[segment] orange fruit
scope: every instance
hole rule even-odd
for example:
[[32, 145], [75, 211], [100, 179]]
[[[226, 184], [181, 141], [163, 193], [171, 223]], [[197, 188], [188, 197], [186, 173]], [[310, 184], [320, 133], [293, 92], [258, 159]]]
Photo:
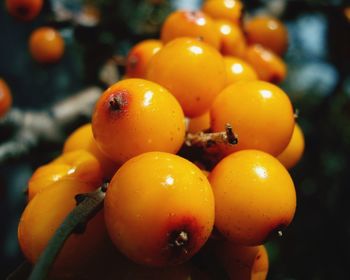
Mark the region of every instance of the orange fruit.
[[170, 14], [166, 19], [162, 27], [161, 32], [161, 39], [165, 44], [171, 41], [176, 38], [181, 37], [193, 37], [201, 40], [211, 45], [218, 50], [220, 43], [220, 39], [212, 19], [204, 13], [200, 11], [193, 11], [179, 10]]
[[223, 58], [219, 52], [207, 44], [192, 38], [178, 38], [164, 46], [153, 58], [150, 62], [147, 75], [148, 79], [158, 83], [168, 89], [177, 99], [183, 108], [185, 115], [191, 118], [196, 117], [208, 111], [211, 106], [214, 99], [223, 88], [226, 82], [225, 69]]
[[119, 165], [113, 161], [108, 157], [99, 149], [93, 136], [91, 122], [78, 128], [69, 135], [64, 144], [63, 151], [64, 154], [74, 151], [79, 150], [85, 150], [95, 156], [99, 162], [101, 166], [101, 170], [105, 179], [109, 179], [113, 176]]
[[296, 165], [300, 160], [303, 154], [305, 146], [305, 142], [303, 133], [299, 125], [295, 123], [295, 125], [291, 139], [289, 143], [286, 148], [282, 151], [282, 153], [277, 156], [277, 159], [288, 169], [290, 169]]
[[226, 70], [227, 85], [228, 85], [232, 84], [238, 81], [247, 80], [257, 80], [258, 78], [256, 73], [253, 67], [241, 59], [239, 58], [229, 56], [225, 56], [224, 59]]
[[218, 19], [225, 19], [230, 21], [233, 23], [238, 24], [242, 16], [242, 12], [243, 6], [242, 2], [237, 0], [206, 0], [202, 6], [202, 10], [213, 18]]
[[163, 45], [160, 40], [154, 40], [148, 39], [150, 40], [145, 40], [140, 42], [133, 47], [129, 52], [126, 61], [126, 71], [125, 75], [129, 78], [146, 78], [147, 69], [149, 62], [156, 52], [157, 52], [161, 49]]
[[291, 223], [296, 209], [296, 195], [293, 182], [288, 172], [278, 160], [269, 154], [256, 150], [244, 150], [232, 154], [226, 157], [217, 164], [211, 172], [209, 176], [209, 180], [213, 189], [215, 200], [215, 227], [230, 241], [236, 244], [248, 246], [254, 246], [263, 244], [269, 238], [277, 234]]
[[[21, 217], [18, 228], [18, 238], [21, 249], [28, 261], [33, 264], [36, 263], [39, 257], [46, 247], [49, 241], [53, 236], [55, 232], [62, 223], [66, 217], [73, 209], [76, 206], [75, 195], [82, 193], [86, 193], [94, 190], [97, 186], [90, 184], [84, 183], [76, 179], [67, 179], [58, 181], [35, 196], [26, 207]], [[72, 271], [78, 271], [86, 266], [102, 249], [107, 239], [102, 211], [88, 222], [83, 233], [77, 234], [73, 233], [67, 240], [55, 261], [53, 268], [55, 272], [63, 275]]]
[[92, 122], [93, 134], [97, 144], [103, 153], [110, 158], [118, 163], [122, 163], [131, 158], [142, 153], [150, 151], [162, 151], [172, 153], [177, 153], [184, 141], [185, 131], [184, 114], [178, 102], [170, 92], [161, 86], [150, 81], [139, 79], [126, 79], [115, 84], [105, 91], [98, 101], [93, 115]]
[[2, 79], [0, 79], [0, 118], [5, 115], [10, 108], [12, 104], [12, 97], [11, 92], [6, 82]]
[[214, 223], [214, 202], [213, 193], [207, 178], [197, 166], [187, 160], [176, 155], [158, 152], [148, 152], [135, 157], [126, 162], [117, 172], [113, 178], [108, 188], [105, 200], [105, 216], [107, 228], [111, 238], [121, 252], [135, 262], [152, 266], [161, 266], [178, 264], [186, 261], [198, 251], [208, 239]]
[[64, 51], [64, 41], [59, 32], [57, 32], [54, 28], [48, 27], [40, 27], [33, 31], [30, 36], [29, 45], [30, 52], [32, 56], [37, 62], [42, 63], [52, 63], [56, 62], [62, 58]]
[[30, 200], [38, 193], [50, 186], [54, 183], [63, 179], [70, 178], [76, 178], [77, 180], [98, 185], [102, 184], [102, 173], [100, 164], [94, 156], [85, 150], [78, 150], [66, 153], [60, 156], [48, 164], [42, 166], [35, 170], [28, 183], [28, 200]]
[[42, 8], [43, 4], [43, 0], [6, 0], [6, 7], [9, 13], [10, 14], [20, 20], [27, 21], [34, 19], [40, 12]]
[[216, 20], [215, 23], [216, 28], [220, 35], [220, 52], [224, 55], [234, 56], [239, 57], [243, 57], [245, 53], [246, 45], [245, 39], [243, 34], [240, 28], [236, 25], [226, 20]]
[[257, 16], [247, 21], [244, 26], [247, 39], [248, 43], [253, 44], [259, 44], [272, 51], [278, 55], [283, 55], [287, 48], [288, 44], [288, 33], [287, 29], [281, 21], [276, 18], [267, 16]]
[[218, 132], [222, 131], [227, 123], [231, 124], [234, 132], [238, 138], [238, 144], [233, 146], [225, 145], [219, 145], [223, 152], [227, 154], [240, 150], [249, 149], [256, 149], [264, 151], [276, 156], [282, 152], [288, 144], [292, 135], [295, 123], [294, 118], [294, 114], [291, 102], [289, 98], [285, 92], [275, 85], [266, 82], [253, 80], [251, 81], [240, 81], [228, 86], [218, 95], [213, 104], [210, 112], [211, 124], [211, 128], [214, 132]]
[[265, 48], [260, 45], [252, 45], [247, 48], [244, 59], [253, 67], [258, 75], [259, 79], [273, 83], [277, 84], [281, 82], [285, 79], [287, 73], [287, 69], [286, 65], [283, 60], [271, 51]]

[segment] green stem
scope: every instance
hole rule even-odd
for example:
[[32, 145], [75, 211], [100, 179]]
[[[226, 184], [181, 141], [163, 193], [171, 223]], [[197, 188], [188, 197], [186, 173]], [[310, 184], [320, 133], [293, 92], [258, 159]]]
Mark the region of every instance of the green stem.
[[57, 230], [44, 251], [41, 255], [32, 272], [28, 280], [37, 280], [46, 279], [50, 269], [65, 242], [78, 226], [87, 222], [100, 210], [102, 210], [106, 187], [102, 187], [93, 192], [76, 196], [76, 199], [80, 202], [68, 215], [61, 225]]

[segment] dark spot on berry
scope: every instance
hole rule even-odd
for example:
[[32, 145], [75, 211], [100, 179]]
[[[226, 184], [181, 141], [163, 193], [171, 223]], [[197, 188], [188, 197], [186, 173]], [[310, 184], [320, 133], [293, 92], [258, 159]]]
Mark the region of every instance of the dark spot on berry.
[[200, 101], [200, 97], [198, 95], [196, 98], [197, 103], [198, 102]]
[[127, 111], [130, 101], [130, 94], [126, 91], [121, 90], [111, 94], [108, 98], [107, 100], [108, 104], [108, 112], [115, 114], [119, 117]]
[[20, 5], [16, 7], [15, 11], [18, 17], [19, 16], [21, 18], [25, 18], [29, 15], [30, 11], [29, 7], [24, 5]]
[[196, 219], [193, 217], [188, 217], [178, 218], [175, 216], [169, 217], [169, 222], [167, 226], [167, 231], [166, 235], [165, 246], [163, 250], [163, 259], [172, 264], [181, 263], [185, 261], [191, 257], [198, 249], [198, 243], [200, 240], [203, 227], [199, 226]]
[[271, 76], [269, 80], [270, 83], [277, 84], [280, 82], [281, 82], [282, 77], [279, 75], [277, 74], [275, 74]]
[[140, 59], [139, 58], [137, 55], [133, 54], [134, 55], [131, 55], [128, 57], [127, 64], [128, 67], [133, 70], [137, 67], [138, 64]]
[[168, 243], [169, 248], [170, 247], [177, 248], [181, 250], [185, 250], [186, 245], [189, 241], [189, 237], [187, 232], [183, 230], [178, 231], [176, 230], [172, 232], [171, 231]]

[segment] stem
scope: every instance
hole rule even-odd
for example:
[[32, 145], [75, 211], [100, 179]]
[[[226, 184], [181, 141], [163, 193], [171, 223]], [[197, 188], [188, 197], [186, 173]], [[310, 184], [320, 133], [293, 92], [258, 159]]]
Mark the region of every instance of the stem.
[[52, 238], [49, 242], [43, 253], [42, 253], [31, 274], [28, 280], [37, 280], [46, 279], [49, 272], [50, 268], [54, 262], [56, 257], [59, 253], [65, 242], [68, 238], [77, 228], [80, 224], [80, 226], [88, 222], [101, 208], [102, 210], [106, 187], [104, 186], [93, 192], [85, 194], [77, 195], [76, 197], [78, 205], [71, 211], [61, 225], [57, 230]]
[[294, 118], [296, 121], [299, 117], [299, 113], [300, 113], [298, 108], [296, 108], [294, 114]]
[[226, 130], [222, 132], [208, 133], [204, 132], [194, 133], [187, 133], [185, 143], [188, 146], [194, 146], [206, 148], [214, 145], [222, 143], [223, 144], [233, 145], [238, 143], [238, 139], [236, 135], [234, 133], [230, 124], [226, 124], [225, 129]]

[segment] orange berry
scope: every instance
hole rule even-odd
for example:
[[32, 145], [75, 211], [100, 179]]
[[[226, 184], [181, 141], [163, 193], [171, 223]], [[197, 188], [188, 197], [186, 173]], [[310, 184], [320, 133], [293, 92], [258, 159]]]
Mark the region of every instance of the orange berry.
[[213, 101], [216, 96], [223, 88], [226, 82], [224, 61], [219, 52], [210, 46], [193, 38], [179, 38], [174, 40], [165, 46], [154, 56], [149, 65], [147, 78], [156, 82], [167, 88], [177, 99], [181, 105], [184, 111], [186, 116], [193, 118], [205, 113], [210, 108]]
[[149, 62], [155, 53], [161, 49], [163, 45], [160, 40], [144, 40], [135, 45], [129, 52], [126, 61], [126, 76], [129, 78], [146, 78], [146, 73]]
[[256, 149], [264, 151], [276, 156], [282, 152], [288, 144], [292, 135], [295, 123], [293, 110], [291, 102], [286, 93], [278, 87], [272, 84], [261, 81], [239, 81], [225, 88], [217, 97], [210, 111], [211, 123], [211, 129], [215, 132], [222, 131], [227, 123], [231, 124], [235, 133], [238, 137], [238, 144], [233, 146], [225, 145], [220, 146], [226, 155], [239, 150], [250, 149]]
[[269, 261], [268, 254], [266, 249], [264, 245], [257, 247], [259, 248], [258, 253], [256, 256], [255, 261], [252, 268], [251, 279], [252, 280], [265, 280], [267, 277], [269, 266]]
[[100, 164], [94, 156], [88, 152], [83, 150], [77, 150], [63, 154], [50, 163], [40, 167], [34, 172], [28, 183], [28, 199], [30, 200], [38, 193], [50, 186], [54, 183], [63, 179], [70, 178], [74, 178], [81, 181], [98, 185], [102, 183], [102, 173]]
[[259, 78], [262, 80], [274, 83], [280, 83], [285, 79], [287, 70], [286, 66], [282, 59], [276, 55], [272, 52], [266, 49], [260, 45], [252, 45], [246, 49], [245, 60], [254, 68], [257, 73]]
[[0, 118], [4, 116], [10, 108], [12, 104], [12, 97], [11, 92], [6, 82], [2, 79], [0, 79]]
[[220, 35], [220, 50], [223, 55], [227, 55], [240, 57], [244, 56], [246, 47], [245, 39], [241, 29], [237, 26], [226, 20], [216, 20], [215, 25]]
[[101, 166], [101, 170], [105, 179], [109, 179], [113, 176], [119, 165], [106, 156], [98, 147], [92, 133], [92, 127], [91, 122], [80, 127], [73, 132], [66, 140], [64, 144], [63, 153], [66, 154], [66, 153], [78, 150], [85, 150], [95, 156], [99, 162]]
[[142, 153], [150, 151], [162, 151], [172, 153], [177, 153], [184, 141], [185, 129], [184, 117], [182, 109], [176, 99], [163, 87], [155, 83], [146, 80], [138, 79], [126, 79], [115, 84], [105, 91], [98, 101], [92, 119], [92, 126], [94, 137], [100, 149], [109, 157], [118, 163], [122, 163], [131, 158]]
[[[73, 209], [76, 206], [75, 195], [92, 191], [97, 187], [95, 185], [87, 184], [75, 179], [68, 179], [56, 182], [50, 187], [37, 194], [26, 207], [21, 217], [18, 228], [18, 238], [21, 249], [23, 253], [29, 262], [35, 263], [45, 248], [57, 229], [62, 223], [66, 217]], [[100, 212], [88, 222], [85, 231], [81, 234], [72, 234], [65, 243], [54, 264], [54, 270], [61, 274], [66, 271], [80, 269], [97, 254], [107, 238], [107, 234], [104, 225], [103, 212]]]
[[208, 177], [213, 189], [215, 200], [215, 226], [227, 239], [236, 244], [251, 246], [260, 245], [272, 236], [289, 225], [293, 218], [296, 206], [296, 196], [293, 182], [288, 172], [278, 160], [269, 154], [256, 150], [243, 150], [230, 155], [225, 158], [216, 165]]
[[197, 117], [189, 119], [189, 122], [187, 131], [191, 133], [195, 133], [208, 130], [210, 127], [210, 115], [208, 110], [207, 112]]
[[298, 163], [302, 156], [304, 151], [305, 143], [303, 132], [298, 124], [295, 124], [295, 125], [291, 139], [289, 143], [286, 148], [282, 151], [282, 153], [277, 156], [277, 158], [287, 169], [291, 169], [293, 167]]
[[256, 73], [254, 69], [249, 64], [242, 60], [241, 59], [229, 56], [225, 56], [224, 59], [226, 70], [227, 85], [230, 85], [238, 81], [245, 80], [257, 80], [258, 78]]
[[237, 24], [238, 24], [241, 18], [242, 14], [243, 5], [241, 1], [233, 0], [208, 0], [203, 3], [202, 10], [205, 12], [213, 18], [218, 19], [225, 19]]
[[40, 27], [32, 32], [30, 36], [29, 45], [30, 52], [32, 56], [37, 62], [44, 63], [52, 63], [56, 62], [63, 56], [64, 50], [64, 41], [60, 34], [55, 29], [48, 27]]
[[277, 19], [272, 17], [262, 16], [257, 16], [247, 21], [244, 26], [248, 43], [253, 44], [259, 44], [281, 56], [286, 51], [288, 43], [288, 32], [286, 28], [282, 22]]
[[170, 14], [165, 21], [161, 30], [161, 40], [165, 43], [167, 43], [178, 37], [194, 37], [200, 39], [218, 49], [220, 44], [220, 39], [212, 19], [204, 13], [200, 11], [191, 11], [179, 10]]
[[9, 13], [16, 18], [24, 21], [28, 21], [34, 19], [40, 12], [42, 8], [43, 4], [43, 0], [6, 0], [6, 7]]
[[263, 245], [257, 246], [245, 246], [237, 245], [231, 242], [224, 241], [217, 244], [216, 250], [216, 254], [218, 258], [222, 263], [230, 279], [249, 280], [265, 280], [267, 275], [268, 269], [268, 256], [265, 248]]
[[208, 177], [210, 173], [209, 171], [202, 169], [201, 170], [206, 177]]
[[154, 266], [161, 266], [182, 263], [194, 255], [208, 239], [214, 223], [214, 200], [212, 190], [206, 177], [199, 168], [187, 160], [176, 155], [158, 152], [150, 152], [138, 156], [128, 161], [120, 168], [112, 179], [107, 191], [105, 201], [105, 218], [108, 232], [112, 240], [121, 251], [132, 260], [138, 263]]

